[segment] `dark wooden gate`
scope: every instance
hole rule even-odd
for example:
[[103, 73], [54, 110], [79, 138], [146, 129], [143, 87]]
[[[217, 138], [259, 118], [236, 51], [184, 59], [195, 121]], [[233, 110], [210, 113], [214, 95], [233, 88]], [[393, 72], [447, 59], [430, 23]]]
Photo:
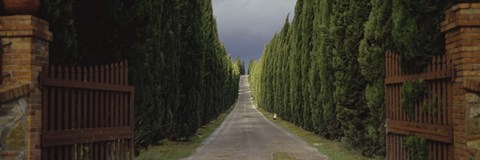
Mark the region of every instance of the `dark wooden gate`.
[[88, 159], [92, 160], [117, 159], [134, 159], [134, 88], [128, 85], [128, 66], [126, 62], [112, 64], [92, 67], [75, 67], [53, 66], [45, 67], [41, 75], [42, 99], [42, 130], [41, 135], [42, 159], [48, 160], [65, 159]]
[[[435, 160], [449, 160], [453, 159], [453, 147], [452, 143], [453, 139], [452, 98], [452, 80], [453, 70], [451, 61], [444, 56], [435, 56], [423, 73], [412, 73], [408, 71], [402, 71], [400, 64], [400, 59], [398, 54], [387, 52], [386, 57], [385, 101], [386, 106], [385, 110], [387, 135], [386, 139], [387, 153], [386, 158], [390, 160], [402, 159], [409, 159], [409, 155], [408, 151], [405, 147], [405, 137], [410, 136], [415, 136], [425, 138], [428, 144], [428, 159]], [[402, 86], [404, 82], [413, 80], [425, 80], [427, 88], [427, 93], [416, 101], [414, 106], [414, 116], [407, 116], [403, 110], [402, 101]], [[435, 112], [429, 112], [423, 106], [426, 104], [434, 104]]]

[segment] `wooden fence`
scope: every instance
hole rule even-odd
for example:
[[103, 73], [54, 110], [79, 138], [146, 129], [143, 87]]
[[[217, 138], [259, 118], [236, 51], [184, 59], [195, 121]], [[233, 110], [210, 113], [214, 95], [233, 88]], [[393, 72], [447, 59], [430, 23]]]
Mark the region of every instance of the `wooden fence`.
[[112, 64], [92, 67], [76, 67], [54, 66], [45, 67], [41, 74], [42, 102], [42, 131], [41, 135], [42, 159], [48, 160], [65, 159], [89, 159], [93, 160], [97, 159], [101, 160], [108, 159], [134, 159], [134, 88], [128, 85], [128, 66], [126, 62]]
[[[409, 155], [408, 151], [405, 147], [405, 137], [410, 136], [415, 136], [425, 138], [428, 144], [428, 159], [435, 160], [448, 160], [453, 159], [453, 148], [452, 143], [453, 139], [452, 98], [452, 77], [453, 73], [452, 62], [445, 56], [439, 56], [433, 57], [432, 61], [424, 71], [420, 73], [416, 73], [409, 71], [403, 71], [401, 68], [399, 55], [391, 52], [386, 52], [385, 102], [385, 114], [387, 122], [386, 152], [387, 159], [409, 159]], [[414, 116], [409, 116], [403, 111], [402, 96], [402, 87], [405, 81], [424, 80], [426, 84], [426, 92], [422, 97], [418, 97], [414, 104]], [[431, 107], [426, 108], [426, 104]]]

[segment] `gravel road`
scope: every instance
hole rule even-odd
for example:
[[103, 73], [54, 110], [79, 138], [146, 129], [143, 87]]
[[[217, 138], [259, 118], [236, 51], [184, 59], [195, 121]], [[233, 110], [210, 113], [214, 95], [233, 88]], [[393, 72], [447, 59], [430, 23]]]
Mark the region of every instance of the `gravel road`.
[[275, 155], [281, 155], [300, 160], [324, 160], [326, 158], [314, 148], [310, 146], [303, 140], [266, 119], [253, 105], [250, 96], [249, 84], [247, 76], [241, 76], [240, 89], [238, 101], [234, 108], [221, 125], [197, 150], [195, 154], [185, 159], [190, 160], [273, 160]]

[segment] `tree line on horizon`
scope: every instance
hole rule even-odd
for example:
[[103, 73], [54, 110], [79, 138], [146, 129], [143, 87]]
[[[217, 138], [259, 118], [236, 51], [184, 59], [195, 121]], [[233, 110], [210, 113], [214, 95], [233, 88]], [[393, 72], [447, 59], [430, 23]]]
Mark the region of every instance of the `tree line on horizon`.
[[224, 45], [219, 40], [216, 21], [213, 15], [211, 0], [106, 0], [102, 1], [94, 0], [42, 0], [40, 17], [47, 20], [50, 24], [50, 29], [53, 33], [53, 41], [50, 45], [50, 64], [82, 66], [87, 65], [95, 65], [127, 60], [129, 67], [129, 83], [135, 87], [135, 146], [137, 151], [141, 150], [166, 138], [173, 140], [186, 140], [195, 135], [198, 128], [214, 119], [233, 105], [238, 95], [239, 79], [240, 74], [245, 72], [244, 65], [238, 58], [233, 62]]
[[276, 113], [282, 118], [315, 133], [330, 139], [343, 141], [348, 147], [360, 149], [365, 156], [385, 155], [385, 127], [384, 102], [385, 52], [389, 50], [398, 52], [402, 58], [401, 67], [407, 69], [416, 69], [421, 70], [429, 61], [432, 56], [444, 54], [444, 36], [440, 31], [440, 23], [443, 19], [444, 11], [453, 1], [429, 0], [408, 1], [404, 0], [297, 0], [293, 19], [291, 23], [288, 16], [281, 31], [277, 33], [265, 47], [261, 58], [257, 60], [251, 60], [248, 71], [254, 102], [257, 106]]

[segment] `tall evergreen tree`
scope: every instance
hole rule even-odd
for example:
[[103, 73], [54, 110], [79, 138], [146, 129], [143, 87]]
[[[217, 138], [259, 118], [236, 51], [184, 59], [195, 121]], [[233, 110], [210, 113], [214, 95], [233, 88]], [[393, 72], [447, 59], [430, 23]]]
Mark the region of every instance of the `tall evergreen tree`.
[[289, 49], [290, 57], [289, 55], [290, 71], [290, 97], [289, 95], [290, 100], [290, 104], [292, 116], [291, 115], [292, 120], [296, 125], [300, 125], [302, 120], [303, 111], [302, 110], [302, 98], [301, 85], [302, 87], [301, 78], [301, 68], [300, 64], [301, 56], [301, 52], [299, 52], [298, 45], [301, 39], [302, 34], [299, 29], [300, 23], [300, 19], [303, 8], [303, 4], [304, 0], [298, 0], [296, 4], [295, 11], [295, 17], [292, 23], [289, 37], [290, 39]]
[[335, 69], [335, 87], [334, 98], [336, 102], [337, 112], [337, 120], [339, 120], [341, 124], [344, 137], [349, 143], [355, 147], [361, 146], [365, 135], [357, 133], [364, 133], [365, 125], [363, 118], [367, 117], [368, 114], [364, 96], [365, 81], [363, 77], [359, 72], [359, 67], [357, 59], [358, 55], [358, 49], [359, 43], [363, 36], [363, 30], [357, 28], [364, 27], [364, 23], [368, 17], [370, 5], [367, 0], [343, 0], [337, 2], [333, 10], [331, 25], [332, 35], [334, 40], [334, 47], [332, 51], [333, 55], [333, 66]]
[[300, 30], [301, 38], [297, 45], [297, 53], [301, 54], [300, 62], [301, 76], [300, 75], [301, 81], [301, 88], [302, 94], [301, 92], [302, 102], [301, 107], [303, 112], [302, 115], [302, 125], [305, 129], [310, 130], [312, 129], [311, 112], [311, 108], [312, 104], [310, 101], [310, 96], [312, 91], [311, 86], [309, 80], [309, 71], [311, 68], [311, 53], [313, 48], [312, 43], [312, 37], [314, 16], [314, 12], [315, 0], [305, 0], [303, 4], [302, 15], [301, 13], [299, 29]]
[[368, 122], [366, 128], [366, 137], [368, 140], [364, 142], [366, 147], [363, 149], [367, 155], [378, 154], [384, 154], [385, 152], [384, 148], [385, 142], [385, 132], [384, 123], [385, 119], [384, 114], [384, 88], [385, 66], [385, 50], [394, 50], [392, 43], [390, 31], [392, 26], [391, 15], [392, 0], [371, 0], [372, 10], [370, 13], [368, 20], [365, 25], [364, 33], [364, 37], [361, 42], [359, 48], [359, 55], [358, 59], [361, 72], [367, 82], [367, 86], [365, 89], [365, 96], [369, 110]]
[[332, 11], [337, 2], [330, 0], [322, 0], [321, 3], [322, 11], [322, 15], [320, 27], [320, 32], [323, 38], [320, 41], [319, 53], [320, 83], [320, 94], [319, 98], [322, 103], [323, 113], [323, 117], [326, 124], [330, 124], [326, 126], [326, 132], [323, 134], [328, 138], [340, 138], [341, 134], [340, 127], [340, 123], [336, 119], [337, 111], [334, 99], [332, 94], [335, 90], [334, 81], [335, 80], [334, 73], [334, 69], [332, 65], [333, 56], [331, 51], [334, 46], [333, 43], [334, 39], [332, 38], [330, 29], [331, 17], [334, 13]]
[[321, 84], [320, 81], [320, 58], [321, 54], [320, 49], [322, 38], [322, 34], [321, 30], [323, 14], [321, 6], [324, 0], [315, 0], [316, 6], [315, 4], [314, 13], [313, 27], [312, 34], [313, 32], [312, 41], [311, 62], [311, 66], [309, 70], [309, 78], [310, 92], [309, 99], [311, 110], [312, 116], [311, 118], [313, 131], [317, 133], [324, 133], [326, 125], [323, 117], [323, 110], [322, 103], [320, 99]]

